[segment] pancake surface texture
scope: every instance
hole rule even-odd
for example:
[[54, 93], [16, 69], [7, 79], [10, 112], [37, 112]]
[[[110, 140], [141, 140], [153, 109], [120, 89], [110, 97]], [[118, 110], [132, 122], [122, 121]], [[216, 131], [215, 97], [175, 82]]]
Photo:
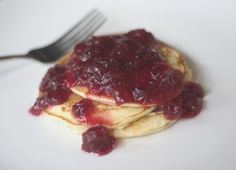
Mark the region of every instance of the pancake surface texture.
[[[93, 101], [93, 105], [95, 108], [93, 112], [90, 117], [90, 120], [92, 116], [92, 118], [100, 120], [99, 124], [104, 126], [110, 129], [121, 129], [125, 127], [131, 123], [139, 119], [147, 114], [151, 112], [156, 108], [154, 107], [126, 107], [112, 106], [101, 103], [100, 103]], [[56, 105], [48, 109], [47, 109], [46, 113], [52, 116], [56, 117], [61, 118], [69, 123], [76, 125], [78, 125], [88, 127], [92, 126], [97, 125], [96, 122], [91, 124], [89, 123], [91, 122], [80, 122], [72, 113], [71, 114], [73, 105], [81, 101], [83, 98], [78, 95], [74, 94], [72, 94], [69, 99], [65, 103], [58, 105]]]

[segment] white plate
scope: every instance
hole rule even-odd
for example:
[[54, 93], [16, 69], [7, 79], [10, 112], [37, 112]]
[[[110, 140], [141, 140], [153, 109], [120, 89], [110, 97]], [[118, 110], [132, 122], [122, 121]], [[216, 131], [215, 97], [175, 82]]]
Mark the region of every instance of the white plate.
[[0, 62], [0, 170], [49, 170], [53, 169], [62, 170], [79, 170], [96, 169], [111, 170], [131, 169], [140, 170], [144, 169], [179, 170], [206, 169], [204, 170], [217, 169], [236, 169], [236, 121], [236, 109], [235, 105], [236, 89], [236, 67], [236, 50], [235, 46], [236, 36], [236, 22], [235, 1], [229, 0], [220, 1], [212, 0], [167, 1], [162, 0], [158, 1], [129, 1], [121, 0], [117, 1], [63, 0], [59, 1], [53, 0], [34, 1], [30, 0], [0, 0], [0, 55], [24, 52], [30, 49], [52, 41], [69, 28], [91, 8], [96, 7], [103, 11], [109, 18], [108, 22], [99, 30], [98, 34], [127, 31], [131, 29], [143, 27], [155, 34], [158, 38], [176, 47], [186, 54], [193, 67], [195, 80], [201, 83], [206, 91], [205, 106], [201, 114], [193, 119], [180, 121], [172, 127], [160, 133], [144, 137], [122, 140], [118, 148], [106, 156], [100, 157], [85, 153], [80, 150], [81, 142], [80, 137], [67, 129], [54, 122], [50, 122], [42, 117], [33, 117], [27, 111], [36, 98], [39, 82], [49, 66], [30, 60], [19, 60]]

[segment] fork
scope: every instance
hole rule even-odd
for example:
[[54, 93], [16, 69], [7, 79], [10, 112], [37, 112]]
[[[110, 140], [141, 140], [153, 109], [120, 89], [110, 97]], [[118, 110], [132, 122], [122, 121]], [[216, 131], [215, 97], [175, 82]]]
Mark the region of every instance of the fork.
[[41, 62], [47, 63], [52, 62], [57, 60], [70, 50], [71, 47], [77, 43], [81, 42], [88, 39], [106, 20], [105, 16], [97, 10], [96, 9], [92, 10], [88, 13], [88, 14], [83, 17], [81, 21], [80, 21], [66, 33], [61, 37], [54, 42], [44, 47], [36, 49], [30, 51], [26, 54], [22, 55], [13, 55], [0, 57], [0, 61], [3, 60], [17, 58], [32, 58], [37, 60]]

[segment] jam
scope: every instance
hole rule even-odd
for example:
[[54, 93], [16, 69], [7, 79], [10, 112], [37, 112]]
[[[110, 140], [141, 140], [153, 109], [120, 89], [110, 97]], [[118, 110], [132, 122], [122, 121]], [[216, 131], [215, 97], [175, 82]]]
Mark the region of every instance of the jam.
[[105, 119], [104, 116], [102, 118], [100, 114], [94, 114], [97, 113], [96, 108], [92, 102], [91, 100], [87, 99], [82, 99], [82, 100], [73, 105], [72, 109], [72, 113], [75, 118], [78, 119], [79, 122], [85, 123], [91, 125], [108, 125], [110, 124], [109, 120]]
[[40, 113], [49, 107], [53, 105], [61, 104], [68, 100], [70, 95], [72, 94], [71, 90], [69, 88], [72, 84], [74, 82], [74, 78], [72, 73], [69, 68], [65, 65], [57, 65], [52, 68], [49, 69], [47, 73], [44, 77], [41, 83], [39, 88], [41, 95], [42, 96], [38, 97], [35, 103], [30, 109], [29, 111], [34, 115], [40, 115]]
[[162, 106], [162, 109], [164, 113], [165, 118], [169, 120], [173, 120], [178, 119], [180, 118], [183, 112], [182, 104], [182, 100], [181, 96], [178, 96], [178, 97], [170, 102], [169, 102], [166, 104]]
[[75, 48], [68, 63], [63, 65], [56, 65], [48, 70], [41, 83], [39, 88], [41, 95], [30, 109], [30, 112], [35, 115], [39, 115], [44, 110], [53, 105], [61, 104], [67, 101], [72, 92], [71, 92], [70, 88], [74, 86], [83, 86], [89, 89], [88, 93], [100, 96], [105, 96], [113, 98], [118, 106], [123, 103], [139, 103], [143, 105], [154, 104], [161, 104], [166, 103], [177, 97], [180, 93], [182, 89], [184, 75], [180, 72], [170, 67], [170, 66], [159, 53], [157, 49], [159, 42], [154, 38], [152, 34], [141, 29], [138, 29], [122, 35], [101, 36], [92, 38], [85, 42], [79, 43]]
[[82, 139], [83, 143], [82, 146], [82, 150], [83, 150], [90, 153], [94, 153], [98, 155], [103, 155], [107, 154], [113, 150], [117, 145], [117, 139], [111, 135], [110, 134], [108, 129], [102, 126], [94, 126], [96, 127], [92, 127], [86, 131], [82, 134]]
[[38, 97], [34, 105], [30, 108], [29, 112], [32, 113], [32, 114], [37, 116], [41, 114], [41, 112], [48, 108], [50, 106], [48, 102], [47, 101], [45, 96], [40, 96], [42, 97]]
[[203, 104], [202, 97], [203, 99], [204, 93], [202, 88], [199, 84], [189, 81], [190, 82], [186, 82], [184, 87], [180, 96], [181, 96], [183, 104], [183, 113], [181, 117], [184, 118], [190, 118], [194, 117], [199, 114], [202, 108]]
[[178, 96], [181, 92], [183, 79], [184, 77], [182, 73], [177, 70], [172, 69], [168, 63], [163, 58], [160, 54], [157, 49], [159, 42], [149, 33], [142, 29], [138, 30], [135, 30], [122, 35], [106, 36], [94, 37], [86, 42], [82, 42], [76, 46], [74, 51], [68, 64], [74, 74], [75, 78], [74, 86], [84, 86], [88, 88], [90, 94], [106, 96], [114, 99], [117, 105], [124, 103], [139, 103], [144, 105], [165, 103]]
[[185, 83], [182, 91], [180, 95], [176, 98], [166, 104], [163, 105], [159, 107], [161, 107], [164, 113], [165, 118], [171, 120], [177, 119], [180, 118], [190, 118], [194, 117], [199, 114], [202, 108], [203, 103], [202, 101], [203, 93], [204, 95], [203, 90], [199, 84], [190, 81]]

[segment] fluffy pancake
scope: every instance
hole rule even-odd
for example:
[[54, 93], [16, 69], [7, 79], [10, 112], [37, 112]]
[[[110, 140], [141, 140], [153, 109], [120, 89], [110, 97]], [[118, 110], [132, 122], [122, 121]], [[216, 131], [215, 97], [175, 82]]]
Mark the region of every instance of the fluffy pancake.
[[[102, 120], [108, 123], [104, 123], [103, 126], [105, 126], [110, 129], [121, 129], [140, 118], [149, 113], [156, 108], [154, 107], [125, 107], [113, 106], [107, 105], [93, 101], [93, 105], [95, 106], [94, 112], [92, 114], [93, 117]], [[56, 117], [60, 118], [74, 125], [78, 125], [87, 127], [88, 125], [84, 123], [82, 123], [73, 116], [71, 111], [74, 104], [82, 100], [83, 98], [78, 95], [74, 94], [72, 94], [68, 100], [65, 103], [58, 105], [53, 106], [47, 109], [45, 112], [50, 115]]]
[[[157, 49], [161, 54], [164, 58], [171, 66], [173, 68], [180, 71], [184, 76], [184, 78], [187, 82], [187, 80], [191, 80], [192, 76], [192, 72], [190, 68], [189, 68], [182, 55], [178, 51], [171, 47], [163, 43], [160, 43], [157, 47]], [[116, 101], [112, 98], [110, 98], [106, 96], [99, 95], [99, 96], [93, 94], [87, 93], [89, 88], [80, 86], [76, 86], [71, 88], [71, 90], [75, 93], [83, 97], [83, 98], [87, 98], [95, 101], [110, 105], [116, 105]], [[121, 106], [138, 107], [143, 106], [142, 104], [134, 103], [123, 103], [125, 104], [121, 104]], [[149, 105], [144, 105], [147, 106], [156, 106], [153, 104]], [[66, 62], [67, 61], [64, 57], [64, 60], [61, 60]]]
[[[151, 113], [147, 113], [142, 117], [138, 119], [136, 118], [132, 120], [134, 121], [129, 123], [131, 124], [126, 124], [126, 126], [122, 128], [114, 129], [110, 129], [109, 125], [108, 127], [113, 135], [118, 138], [123, 138], [134, 137], [152, 134], [153, 133], [158, 132], [165, 129], [169, 127], [177, 121], [175, 120], [168, 120], [164, 117], [162, 112], [149, 112]], [[51, 116], [50, 117], [59, 121], [66, 125], [66, 126], [70, 128], [75, 132], [79, 134], [81, 134], [91, 127], [92, 126], [86, 125], [88, 124], [79, 123], [71, 114], [67, 114], [67, 112], [55, 112], [55, 108], [52, 110], [47, 111], [46, 110], [45, 115]]]
[[112, 134], [117, 137], [122, 138], [135, 137], [147, 135], [161, 131], [169, 127], [175, 123], [177, 121], [175, 120], [167, 120], [163, 115], [163, 113], [159, 113], [154, 112], [150, 113], [138, 120], [132, 123], [128, 126], [122, 129], [118, 129], [112, 130]]

